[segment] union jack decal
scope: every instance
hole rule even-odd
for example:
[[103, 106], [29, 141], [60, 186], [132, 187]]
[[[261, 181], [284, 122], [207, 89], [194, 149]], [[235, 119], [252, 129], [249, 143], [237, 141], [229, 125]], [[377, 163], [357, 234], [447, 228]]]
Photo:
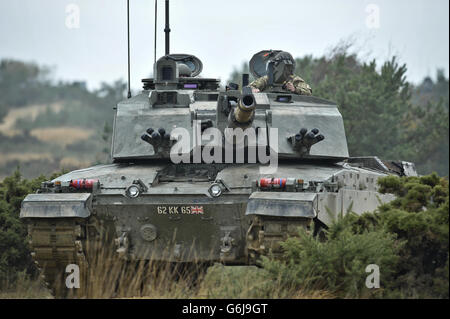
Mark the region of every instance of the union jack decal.
[[204, 214], [203, 207], [204, 206], [191, 206], [191, 213], [194, 214]]

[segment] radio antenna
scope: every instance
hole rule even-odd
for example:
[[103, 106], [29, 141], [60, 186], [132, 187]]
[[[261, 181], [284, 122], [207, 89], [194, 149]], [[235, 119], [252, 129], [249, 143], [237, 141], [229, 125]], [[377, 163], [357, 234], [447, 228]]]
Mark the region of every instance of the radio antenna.
[[154, 63], [156, 63], [156, 59], [157, 51], [156, 53], [157, 45], [157, 0], [155, 0], [155, 18], [154, 37]]
[[171, 32], [169, 25], [169, 0], [166, 0], [165, 3], [165, 26], [164, 33], [165, 31], [165, 53], [166, 55], [170, 54], [170, 47], [169, 49], [170, 43], [170, 30]]
[[128, 47], [128, 91], [127, 98], [131, 98], [130, 79], [130, 32], [129, 13], [129, 0], [127, 0], [127, 29]]

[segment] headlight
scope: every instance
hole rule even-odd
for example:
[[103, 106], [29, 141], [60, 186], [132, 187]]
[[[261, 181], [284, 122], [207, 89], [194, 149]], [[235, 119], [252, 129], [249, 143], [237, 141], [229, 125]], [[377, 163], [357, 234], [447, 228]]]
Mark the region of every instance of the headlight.
[[211, 185], [209, 189], [209, 193], [214, 197], [219, 197], [222, 193], [222, 187], [217, 183], [215, 183]]
[[130, 185], [126, 190], [126, 195], [131, 198], [135, 198], [138, 197], [141, 191], [139, 187], [140, 186], [134, 185]]

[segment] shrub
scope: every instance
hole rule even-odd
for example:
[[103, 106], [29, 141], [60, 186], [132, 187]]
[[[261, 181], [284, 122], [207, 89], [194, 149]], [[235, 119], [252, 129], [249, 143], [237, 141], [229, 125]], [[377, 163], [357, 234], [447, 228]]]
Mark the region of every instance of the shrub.
[[300, 229], [298, 238], [290, 238], [282, 244], [284, 251], [284, 257], [281, 261], [263, 257], [263, 267], [275, 278], [279, 280], [288, 289], [296, 288], [314, 291], [321, 290], [326, 290], [339, 297], [348, 298], [363, 298], [382, 295], [380, 290], [368, 289], [365, 284], [366, 278], [370, 273], [366, 273], [366, 267], [371, 264], [375, 264], [380, 267], [381, 277], [381, 285], [391, 280], [398, 258], [397, 253], [400, 245], [395, 240], [395, 236], [383, 230], [375, 230], [358, 233], [352, 229], [352, 224], [355, 219], [353, 215], [348, 215], [335, 223], [328, 231], [328, 240], [323, 243]]
[[0, 184], [0, 288], [15, 281], [19, 273], [25, 271], [29, 274], [33, 274], [35, 269], [30, 256], [29, 248], [27, 242], [27, 230], [25, 225], [20, 221], [19, 217], [21, 202], [27, 194], [34, 192], [45, 178], [42, 176], [33, 180], [23, 180], [18, 169], [13, 175], [4, 179]]
[[[398, 196], [394, 201], [383, 205], [375, 212], [358, 215], [351, 213], [333, 223], [327, 232], [328, 241], [324, 242], [319, 241], [300, 230], [299, 238], [290, 238], [282, 244], [284, 251], [284, 258], [278, 261], [271, 258], [263, 258], [263, 265], [272, 278], [278, 278], [287, 289], [294, 287], [305, 289], [326, 289], [339, 297], [430, 298], [449, 298], [449, 200], [448, 181], [434, 174], [418, 177], [401, 177], [390, 176], [379, 179], [380, 192], [392, 192]], [[380, 289], [366, 289], [365, 284], [366, 276], [365, 267], [370, 264], [378, 264], [380, 271]]]
[[[405, 244], [399, 252], [400, 260], [396, 272], [396, 279], [393, 285], [393, 296], [414, 297], [448, 298], [449, 278], [448, 273], [449, 239], [449, 198], [448, 181], [434, 173], [430, 175], [419, 177], [408, 177], [396, 178], [399, 183], [398, 194], [402, 195], [392, 202], [381, 206], [378, 213], [378, 221], [380, 226], [384, 227], [391, 233], [396, 234], [399, 240], [404, 240]], [[379, 183], [382, 190], [386, 191], [386, 185], [392, 177], [380, 179]]]

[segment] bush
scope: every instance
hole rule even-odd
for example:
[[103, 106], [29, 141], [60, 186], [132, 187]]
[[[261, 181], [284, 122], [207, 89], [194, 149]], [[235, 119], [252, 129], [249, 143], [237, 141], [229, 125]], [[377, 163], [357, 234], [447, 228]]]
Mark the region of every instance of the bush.
[[19, 217], [21, 202], [27, 194], [32, 193], [39, 187], [41, 182], [46, 178], [42, 176], [33, 180], [23, 180], [20, 173], [17, 169], [13, 175], [4, 179], [0, 184], [0, 288], [2, 289], [16, 280], [19, 273], [25, 271], [29, 274], [34, 274], [36, 270], [30, 256], [30, 252], [27, 242], [27, 230], [25, 225], [20, 221]]
[[[390, 176], [379, 179], [380, 192], [393, 192], [397, 197], [394, 201], [383, 205], [375, 212], [360, 215], [349, 214], [333, 223], [327, 232], [328, 241], [320, 242], [300, 230], [299, 238], [290, 238], [282, 245], [284, 249], [284, 258], [278, 261], [271, 258], [263, 258], [263, 265], [273, 279], [278, 278], [287, 289], [294, 287], [305, 289], [325, 289], [340, 297], [351, 298], [366, 297], [403, 298], [449, 298], [449, 200], [448, 181], [434, 173], [428, 176], [416, 177], [401, 177]], [[380, 285], [382, 289], [367, 289], [364, 284], [368, 274], [364, 271], [368, 264], [377, 264], [380, 270]]]
[[[449, 196], [448, 181], [434, 173], [428, 176], [416, 177], [409, 177], [395, 178], [400, 182], [396, 193], [399, 197], [392, 202], [381, 206], [378, 213], [379, 225], [386, 228], [390, 233], [396, 234], [399, 240], [404, 240], [405, 244], [399, 252], [400, 260], [396, 272], [396, 280], [392, 288], [397, 291], [393, 296], [415, 297], [448, 298], [449, 278], [448, 266], [449, 250]], [[380, 189], [384, 192], [392, 177], [379, 179]]]
[[380, 267], [381, 277], [381, 285], [391, 280], [398, 258], [397, 254], [400, 246], [395, 240], [395, 235], [379, 230], [365, 231], [361, 233], [354, 232], [351, 227], [355, 218], [350, 214], [338, 221], [328, 230], [328, 241], [321, 242], [301, 229], [299, 231], [299, 238], [290, 238], [281, 245], [285, 251], [283, 259], [278, 261], [270, 258], [263, 258], [263, 267], [275, 278], [280, 280], [287, 289], [327, 290], [338, 297], [349, 298], [363, 298], [381, 296], [380, 290], [366, 288], [365, 281], [369, 273], [366, 273], [366, 267], [371, 264], [375, 264]]

